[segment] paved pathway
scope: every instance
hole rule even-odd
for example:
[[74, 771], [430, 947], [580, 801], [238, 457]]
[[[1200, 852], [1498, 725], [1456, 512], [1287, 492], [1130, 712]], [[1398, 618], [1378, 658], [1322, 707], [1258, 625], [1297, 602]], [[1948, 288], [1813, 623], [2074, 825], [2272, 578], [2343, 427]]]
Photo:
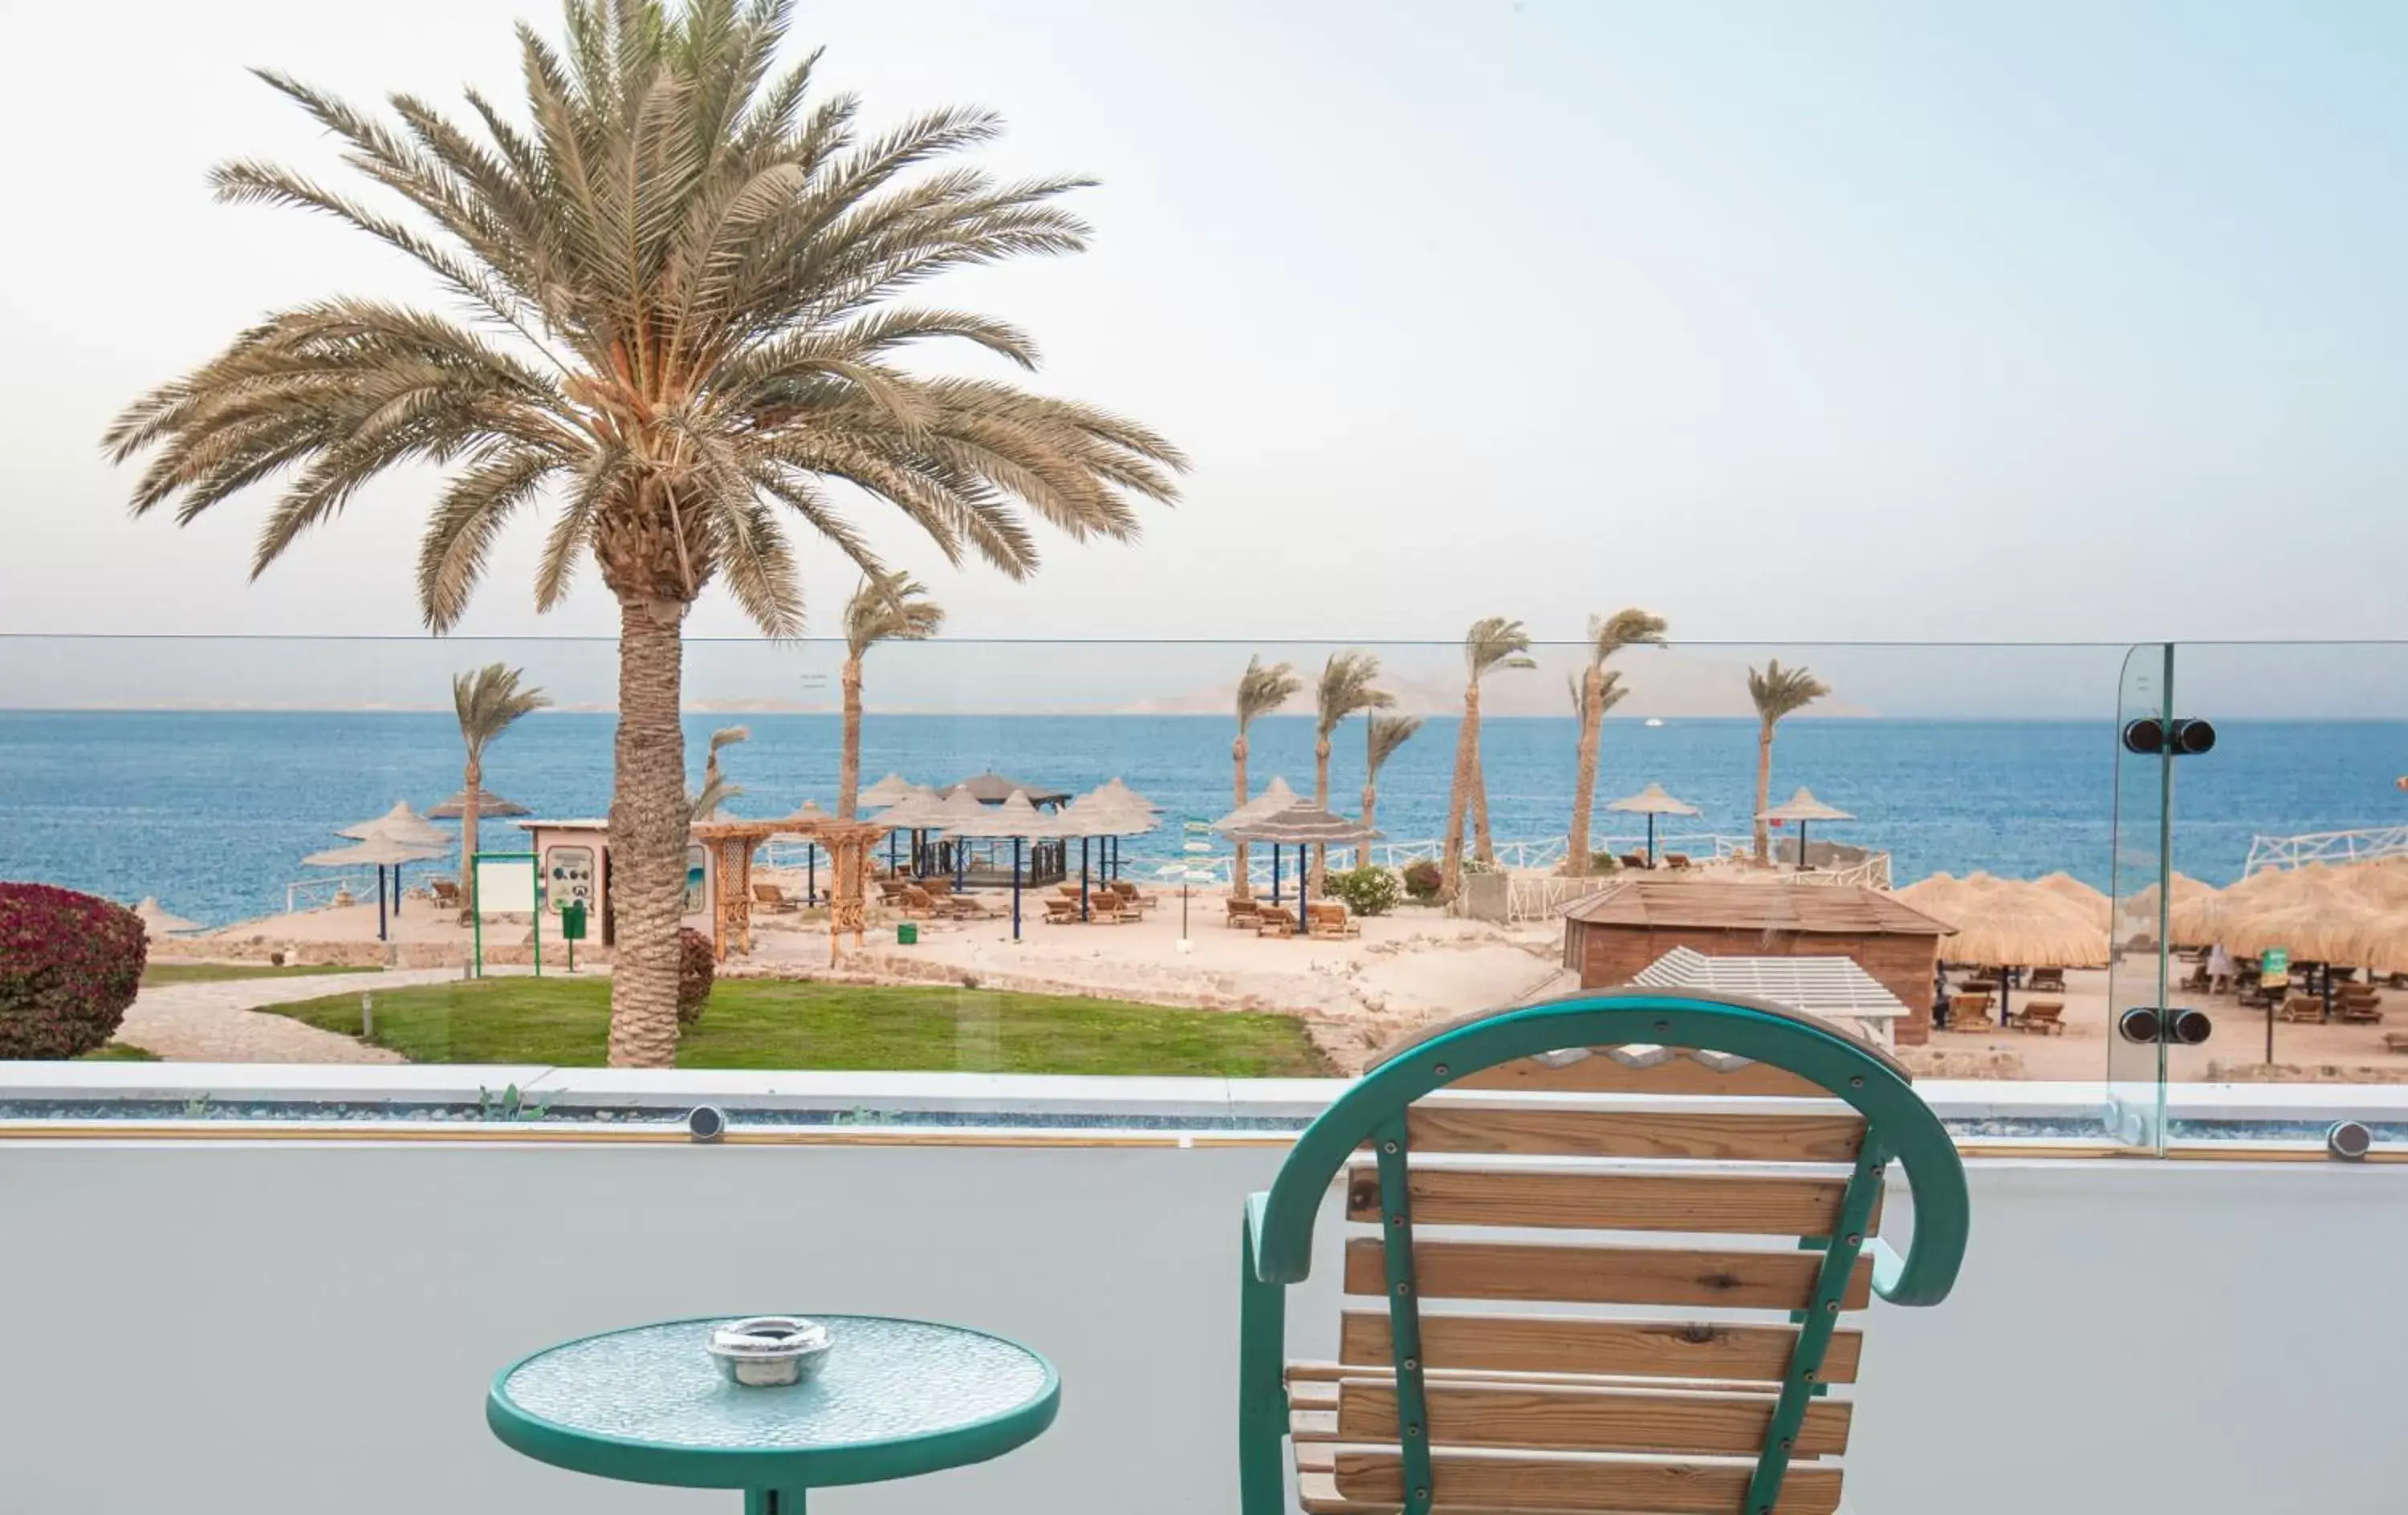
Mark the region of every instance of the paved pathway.
[[169, 1061], [244, 1063], [402, 1063], [401, 1054], [283, 1016], [258, 1011], [253, 1007], [456, 979], [460, 970], [452, 967], [336, 975], [308, 975], [171, 984], [142, 990], [125, 1016], [116, 1038]]

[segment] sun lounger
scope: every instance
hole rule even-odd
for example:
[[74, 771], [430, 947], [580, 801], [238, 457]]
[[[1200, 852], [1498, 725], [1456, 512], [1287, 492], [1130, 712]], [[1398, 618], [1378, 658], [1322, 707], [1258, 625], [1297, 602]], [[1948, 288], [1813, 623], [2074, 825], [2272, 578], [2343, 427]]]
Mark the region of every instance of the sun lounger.
[[2337, 1018], [2344, 1023], [2358, 1024], [2380, 1023], [2384, 1018], [2383, 1012], [2372, 999], [2344, 999], [2337, 1005]]
[[2011, 1028], [2019, 1032], [2042, 1035], [2062, 1035], [2065, 1029], [2062, 1020], [2063, 1003], [2056, 1000], [2028, 1000], [2014, 1008], [2011, 1014]]
[[2042, 967], [2031, 969], [2025, 986], [2028, 991], [2054, 993], [2064, 993], [2066, 988], [2064, 976], [2065, 970], [2060, 967]]
[[1283, 938], [1293, 937], [1296, 933], [1296, 919], [1283, 911], [1261, 913], [1258, 918], [1257, 934], [1265, 937]]
[[1044, 899], [1045, 919], [1048, 923], [1081, 923], [1079, 902], [1074, 898], [1053, 897]]
[[1313, 903], [1308, 906], [1309, 935], [1315, 938], [1339, 939], [1358, 936], [1359, 930], [1343, 902]]
[[1622, 854], [1620, 860], [1624, 867], [1643, 871], [1649, 870], [1651, 866], [1644, 852], [1633, 851]]
[[919, 920], [934, 919], [939, 912], [937, 903], [924, 887], [913, 884], [905, 886], [901, 892], [900, 908], [908, 918]]
[[452, 879], [437, 879], [428, 880], [434, 905], [441, 908], [458, 910], [462, 906], [462, 899], [457, 883]]
[[787, 896], [781, 887], [773, 883], [754, 883], [752, 890], [755, 907], [772, 914], [796, 912], [800, 907], [798, 902]]
[[1977, 1027], [1986, 1028], [1989, 1023], [1991, 995], [1985, 992], [1961, 992], [1949, 996], [1946, 1030], [1957, 1031]]
[[2395, 1053], [2408, 1053], [2408, 1032], [2385, 1032], [2383, 1038], [2386, 1050]]
[[2278, 1011], [2278, 1020], [2287, 1023], [2315, 1022], [2324, 1020], [2323, 1005], [2317, 997], [2303, 995], [2292, 995], [2286, 999]]
[[1664, 855], [1665, 867], [1672, 871], [1690, 871], [1695, 865], [1690, 856], [1686, 853], [1667, 851]]
[[1250, 899], [1230, 898], [1226, 903], [1226, 924], [1231, 928], [1256, 929], [1259, 923], [1260, 914], [1257, 903]]

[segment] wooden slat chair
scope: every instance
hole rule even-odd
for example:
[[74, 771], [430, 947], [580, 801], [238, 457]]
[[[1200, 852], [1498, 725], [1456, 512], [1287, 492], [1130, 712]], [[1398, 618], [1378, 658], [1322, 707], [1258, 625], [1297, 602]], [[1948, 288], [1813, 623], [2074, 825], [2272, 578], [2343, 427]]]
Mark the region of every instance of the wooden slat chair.
[[[1350, 1088], [1302, 1135], [1271, 1188], [1250, 1198], [1243, 1228], [1240, 1446], [1242, 1515], [1285, 1515], [1282, 1440], [1294, 1443], [1298, 1494], [1307, 1515], [1456, 1509], [1625, 1512], [1628, 1515], [1828, 1515], [1837, 1508], [1852, 1407], [1826, 1392], [1856, 1381], [1861, 1336], [1840, 1322], [1876, 1293], [1899, 1305], [1936, 1305], [1953, 1287], [1970, 1225], [1964, 1173], [1952, 1141], [1890, 1056], [1824, 1022], [1764, 1003], [1635, 990], [1594, 993], [1455, 1022], [1391, 1054]], [[1342, 1172], [1347, 1220], [1371, 1229], [1346, 1241], [1338, 1361], [1284, 1364], [1287, 1287], [1308, 1277], [1316, 1217]], [[1915, 1199], [1912, 1248], [1902, 1259], [1875, 1237], [1888, 1164], [1902, 1163]], [[1587, 1233], [1560, 1243], [1530, 1233]]]

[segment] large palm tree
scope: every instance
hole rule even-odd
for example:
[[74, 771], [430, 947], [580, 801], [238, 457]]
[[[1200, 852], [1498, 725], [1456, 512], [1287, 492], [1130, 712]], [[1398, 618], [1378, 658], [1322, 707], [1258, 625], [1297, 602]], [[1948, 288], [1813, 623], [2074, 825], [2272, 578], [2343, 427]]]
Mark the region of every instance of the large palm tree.
[[1604, 618], [1592, 614], [1588, 622], [1588, 662], [1580, 676], [1580, 733], [1575, 790], [1568, 844], [1567, 871], [1579, 876], [1589, 872], [1591, 819], [1599, 764], [1602, 720], [1610, 705], [1603, 696], [1608, 678], [1613, 677], [1619, 700], [1619, 679], [1606, 665], [1623, 648], [1641, 643], [1661, 644], [1668, 627], [1665, 619], [1639, 608], [1625, 608]]
[[883, 640], [926, 640], [940, 629], [946, 612], [928, 596], [923, 584], [901, 570], [874, 572], [866, 576], [846, 606], [845, 616], [846, 657], [841, 672], [843, 730], [838, 795], [838, 817], [849, 820], [857, 818], [860, 779], [863, 662], [868, 650]]
[[[1755, 809], [1758, 816], [1770, 807], [1771, 755], [1776, 724], [1783, 719], [1831, 692], [1806, 668], [1784, 669], [1774, 658], [1760, 671], [1751, 666], [1748, 677], [1749, 691], [1759, 718], [1758, 749]], [[1770, 862], [1767, 822], [1759, 818], [1754, 822], [1754, 856], [1758, 865]]]
[[726, 800], [742, 794], [741, 787], [728, 784], [722, 770], [720, 755], [724, 749], [750, 740], [751, 734], [748, 726], [737, 725], [714, 730], [709, 737], [702, 788], [696, 793], [694, 809], [696, 820], [712, 820]]
[[[1366, 776], [1361, 796], [1363, 828], [1367, 834], [1376, 829], [1377, 783], [1380, 771], [1387, 761], [1423, 726], [1423, 717], [1373, 712], [1367, 721]], [[1357, 853], [1357, 867], [1369, 863], [1370, 857], [1368, 838]]]
[[[1459, 729], [1441, 863], [1442, 892], [1452, 899], [1460, 890], [1467, 812], [1476, 803], [1482, 819], [1479, 830], [1485, 836], [1485, 801], [1479, 759], [1479, 731], [1482, 679], [1499, 669], [1526, 669], [1536, 666], [1528, 652], [1530, 638], [1521, 622], [1492, 616], [1474, 622], [1463, 641], [1467, 679], [1464, 714]], [[1483, 857], [1490, 854], [1483, 842]]]
[[[1242, 807], [1250, 797], [1248, 768], [1250, 751], [1249, 732], [1253, 721], [1280, 707], [1300, 689], [1301, 681], [1289, 663], [1282, 662], [1265, 667], [1257, 654], [1251, 659], [1237, 686], [1234, 702], [1237, 729], [1231, 750], [1236, 805]], [[1234, 848], [1232, 898], [1251, 898], [1247, 845], [1240, 840]]]
[[996, 116], [948, 107], [867, 133], [853, 97], [814, 93], [815, 53], [778, 67], [792, 0], [565, 0], [565, 47], [518, 30], [526, 109], [518, 121], [472, 91], [465, 123], [400, 94], [384, 121], [279, 73], [262, 75], [341, 142], [347, 165], [397, 204], [366, 206], [285, 167], [242, 160], [214, 171], [221, 200], [305, 207], [363, 231], [423, 266], [439, 299], [423, 307], [361, 297], [321, 299], [265, 314], [209, 360], [130, 406], [106, 435], [116, 460], [154, 452], [132, 494], [136, 514], [171, 504], [179, 524], [272, 476], [280, 482], [253, 554], [254, 575], [387, 469], [416, 463], [448, 469], [421, 547], [417, 588], [425, 622], [438, 633], [459, 622], [493, 544], [513, 517], [548, 498], [553, 507], [534, 589], [539, 609], [560, 603], [588, 555], [620, 608], [620, 672], [610, 837], [617, 937], [609, 1055], [614, 1065], [671, 1065], [686, 836], [681, 629], [690, 607], [716, 578], [765, 634], [787, 637], [804, 624], [794, 536], [823, 539], [867, 570], [880, 566], [843, 502], [865, 497], [899, 511], [953, 561], [974, 553], [1018, 579], [1039, 563], [1030, 514], [1078, 538], [1134, 536], [1139, 499], [1169, 500], [1181, 455], [1156, 434], [1106, 411], [993, 379], [916, 372], [899, 361], [910, 343], [954, 338], [1029, 368], [1037, 354], [1024, 332], [979, 314], [898, 303], [946, 270], [1082, 247], [1087, 228], [1060, 203], [1075, 179], [1003, 181], [942, 161], [996, 136]]
[[540, 687], [522, 684], [523, 670], [496, 663], [454, 677], [452, 683], [456, 719], [466, 751], [461, 824], [462, 858], [459, 888], [465, 915], [475, 893], [474, 859], [477, 850], [485, 749], [521, 718], [553, 703]]
[[[1381, 668], [1376, 655], [1353, 650], [1330, 655], [1316, 686], [1315, 804], [1326, 809], [1329, 802], [1329, 769], [1334, 732], [1350, 714], [1391, 707], [1395, 703], [1394, 695], [1372, 685]], [[1314, 850], [1311, 881], [1312, 890], [1321, 891], [1326, 878], [1327, 846], [1319, 844]]]

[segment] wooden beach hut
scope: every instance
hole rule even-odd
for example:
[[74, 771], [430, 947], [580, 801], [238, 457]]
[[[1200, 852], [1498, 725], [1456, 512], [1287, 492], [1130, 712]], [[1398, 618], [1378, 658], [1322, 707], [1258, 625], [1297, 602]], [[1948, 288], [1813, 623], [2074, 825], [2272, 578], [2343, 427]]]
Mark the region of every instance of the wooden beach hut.
[[1940, 942], [1953, 927], [1879, 891], [1854, 886], [1707, 881], [1677, 878], [1639, 878], [1621, 880], [1567, 910], [1562, 961], [1586, 989], [1627, 985], [1666, 953], [1682, 947], [1710, 956], [1849, 958], [1899, 999], [1908, 1012], [1894, 1027], [1899, 1044], [1918, 1045], [1929, 1037]]

